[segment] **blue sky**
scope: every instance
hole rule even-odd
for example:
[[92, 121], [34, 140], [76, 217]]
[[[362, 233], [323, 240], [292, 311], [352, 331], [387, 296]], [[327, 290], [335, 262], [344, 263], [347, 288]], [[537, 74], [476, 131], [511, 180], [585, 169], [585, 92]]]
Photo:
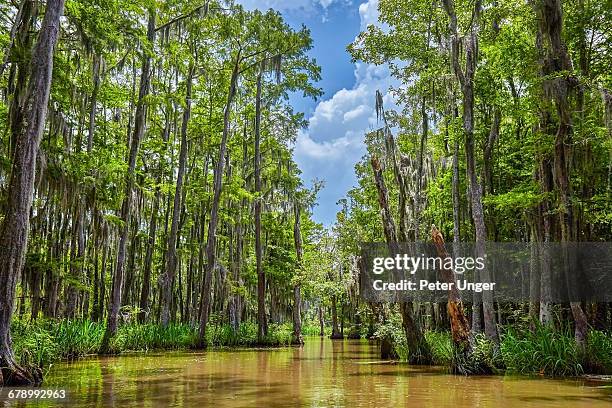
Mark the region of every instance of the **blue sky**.
[[294, 94], [291, 102], [296, 109], [305, 113], [309, 123], [308, 128], [300, 131], [295, 147], [295, 158], [302, 172], [302, 178], [308, 186], [314, 178], [325, 181], [325, 187], [319, 194], [318, 206], [314, 208], [314, 220], [328, 226], [334, 223], [338, 209], [337, 203], [356, 182], [353, 165], [365, 154], [364, 133], [376, 127], [374, 104], [376, 89], [383, 91], [386, 108], [392, 108], [396, 105], [388, 91], [389, 87], [396, 84], [385, 66], [376, 66], [360, 63], [352, 64], [345, 47], [352, 42], [361, 29], [376, 23], [378, 0], [239, 0], [246, 7], [264, 9], [273, 8], [281, 11], [287, 22], [297, 28], [304, 24], [310, 28], [315, 45], [310, 53], [322, 68], [322, 81], [317, 85], [323, 89], [324, 96], [315, 101]]

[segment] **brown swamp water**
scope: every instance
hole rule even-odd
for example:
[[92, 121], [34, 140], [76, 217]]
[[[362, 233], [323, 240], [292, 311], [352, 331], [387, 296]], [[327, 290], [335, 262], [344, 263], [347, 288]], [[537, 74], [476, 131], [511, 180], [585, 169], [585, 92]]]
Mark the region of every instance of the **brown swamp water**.
[[65, 388], [69, 399], [46, 406], [110, 407], [282, 407], [288, 406], [333, 407], [454, 407], [612, 407], [612, 389], [599, 384], [572, 379], [552, 379], [510, 376], [468, 377], [448, 375], [443, 368], [420, 367], [380, 362], [377, 357], [378, 350], [375, 343], [364, 341], [332, 341], [328, 339], [308, 338], [303, 348], [224, 350], [195, 353], [163, 353], [89, 359], [55, 365], [47, 376], [43, 388]]

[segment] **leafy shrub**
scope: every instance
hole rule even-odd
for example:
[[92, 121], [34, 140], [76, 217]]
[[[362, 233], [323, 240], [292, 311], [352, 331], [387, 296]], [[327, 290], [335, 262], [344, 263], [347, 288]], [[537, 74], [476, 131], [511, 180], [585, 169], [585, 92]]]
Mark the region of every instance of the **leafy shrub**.
[[406, 361], [409, 357], [409, 352], [406, 337], [401, 324], [401, 317], [397, 314], [391, 314], [387, 321], [380, 325], [374, 334], [374, 338], [384, 342], [386, 341], [390, 343], [393, 349], [394, 354], [401, 360]]

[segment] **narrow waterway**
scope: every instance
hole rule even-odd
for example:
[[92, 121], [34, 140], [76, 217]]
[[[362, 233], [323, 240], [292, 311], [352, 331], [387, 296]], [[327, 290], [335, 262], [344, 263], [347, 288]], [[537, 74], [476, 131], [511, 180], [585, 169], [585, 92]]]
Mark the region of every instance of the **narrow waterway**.
[[422, 407], [600, 407], [612, 405], [612, 390], [602, 385], [579, 380], [532, 378], [511, 376], [467, 377], [448, 375], [442, 368], [425, 368], [378, 361], [376, 344], [365, 341], [332, 341], [328, 339], [308, 338], [303, 348], [212, 351], [197, 353], [170, 353], [131, 355], [111, 358], [91, 359], [54, 365], [47, 377], [43, 388], [65, 388], [69, 397], [60, 406], [99, 407], [183, 407], [273, 407], [296, 406], [329, 407], [395, 407], [399, 406]]

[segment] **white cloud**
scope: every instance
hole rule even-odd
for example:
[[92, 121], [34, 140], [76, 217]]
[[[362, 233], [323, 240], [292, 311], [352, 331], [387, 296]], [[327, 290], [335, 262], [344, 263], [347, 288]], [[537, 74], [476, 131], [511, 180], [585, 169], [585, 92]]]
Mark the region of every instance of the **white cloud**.
[[[320, 205], [315, 210], [315, 216], [318, 221], [330, 224], [334, 222], [335, 204], [355, 183], [354, 166], [365, 153], [364, 134], [369, 131], [378, 127], [375, 110], [375, 94], [378, 89], [382, 92], [386, 110], [397, 108], [393, 97], [388, 93], [389, 87], [398, 85], [398, 81], [391, 77], [388, 67], [361, 63], [355, 63], [355, 85], [350, 89], [340, 89], [331, 98], [319, 102], [309, 120], [309, 128], [299, 133], [295, 148], [296, 159], [303, 172], [303, 177], [307, 182], [315, 178], [326, 180], [326, 186], [320, 194], [319, 201]], [[369, 24], [376, 24], [378, 16], [378, 0], [370, 0], [359, 5], [359, 10], [362, 30]]]
[[355, 69], [356, 82], [352, 89], [343, 89], [336, 92], [330, 99], [322, 101], [317, 105], [313, 114], [309, 119], [309, 126], [307, 130], [301, 132], [296, 142], [296, 153], [298, 160], [302, 159], [341, 160], [352, 162], [351, 168], [365, 151], [363, 143], [364, 133], [377, 127], [375, 109], [375, 92], [380, 89], [384, 94], [384, 98], [387, 109], [395, 108], [394, 100], [387, 92], [391, 85], [396, 85], [396, 81], [391, 78], [388, 67], [357, 63]]
[[361, 105], [360, 105], [356, 108], [348, 112], [344, 113], [343, 118], [343, 122], [348, 122], [358, 118], [364, 114], [366, 113], [369, 108], [369, 107], [363, 104]]
[[361, 20], [361, 30], [365, 29], [368, 25], [373, 24], [377, 25], [378, 19], [378, 6], [379, 0], [370, 0], [365, 3], [360, 4], [359, 9], [360, 16]]

